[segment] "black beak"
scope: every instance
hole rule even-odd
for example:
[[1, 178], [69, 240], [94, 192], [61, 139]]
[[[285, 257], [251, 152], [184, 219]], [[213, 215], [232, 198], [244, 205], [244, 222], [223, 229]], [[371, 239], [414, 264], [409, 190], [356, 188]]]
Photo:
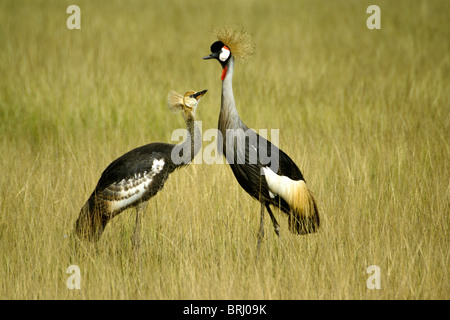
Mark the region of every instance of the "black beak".
[[218, 59], [219, 57], [219, 52], [214, 52], [209, 55], [202, 58], [205, 60], [212, 59]]
[[208, 90], [202, 90], [204, 91], [196, 92], [196, 93], [192, 95], [195, 99], [199, 100], [207, 91]]

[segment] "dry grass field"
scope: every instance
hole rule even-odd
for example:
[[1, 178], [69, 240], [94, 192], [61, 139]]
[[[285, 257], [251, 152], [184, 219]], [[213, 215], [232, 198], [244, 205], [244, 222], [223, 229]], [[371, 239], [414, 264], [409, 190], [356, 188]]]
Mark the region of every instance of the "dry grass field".
[[[27, 1], [5, 0], [0, 2], [0, 270], [0, 299], [449, 299], [450, 127], [449, 1], [355, 1], [205, 1]], [[257, 50], [249, 63], [235, 65], [234, 92], [240, 117], [250, 128], [280, 129], [280, 147], [299, 165], [317, 200], [322, 222], [319, 233], [297, 237], [288, 231], [287, 220], [279, 211], [274, 212], [281, 225], [281, 238], [276, 236], [268, 218], [258, 261], [255, 256], [260, 207], [238, 185], [228, 165], [196, 164], [173, 173], [162, 191], [151, 200], [144, 217], [140, 255], [135, 261], [130, 240], [134, 225], [134, 210], [125, 211], [111, 222], [97, 245], [82, 244], [72, 233], [79, 211], [96, 185], [101, 173], [113, 159], [138, 146], [155, 141], [170, 142], [172, 131], [185, 126], [182, 117], [167, 110], [166, 99], [169, 90], [208, 89], [196, 112], [204, 130], [217, 127], [221, 93], [220, 64], [202, 60], [214, 39], [212, 28], [226, 24], [241, 24], [253, 37]], [[366, 8], [373, 3], [381, 7], [381, 30], [368, 30]], [[68, 30], [66, 7], [76, 3], [81, 9], [81, 30]], [[69, 265], [80, 266], [81, 290], [69, 290], [66, 284]], [[369, 265], [380, 266], [381, 289], [369, 290], [366, 285]]]

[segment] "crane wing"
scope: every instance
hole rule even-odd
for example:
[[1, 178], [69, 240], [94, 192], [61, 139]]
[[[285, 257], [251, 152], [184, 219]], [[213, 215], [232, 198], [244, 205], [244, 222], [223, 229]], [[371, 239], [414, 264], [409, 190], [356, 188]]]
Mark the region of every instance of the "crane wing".
[[267, 167], [276, 168], [274, 172], [279, 175], [288, 177], [293, 180], [302, 180], [303, 176], [300, 170], [289, 156], [268, 140], [255, 133], [249, 135], [247, 130], [245, 136], [237, 136], [244, 131], [236, 131], [233, 142], [233, 149], [227, 144], [227, 159], [233, 172], [241, 187], [258, 200], [262, 196], [268, 199], [275, 198], [268, 186], [265, 178], [262, 178], [261, 169]]
[[261, 169], [263, 165], [260, 160], [260, 144], [258, 143], [260, 136], [253, 132], [250, 136], [247, 129], [246, 134], [242, 130], [236, 131], [236, 135], [233, 138], [233, 147], [227, 146], [227, 159], [236, 178], [243, 189], [255, 198], [259, 200], [260, 196], [269, 197], [269, 192], [266, 181], [261, 175]]
[[114, 215], [135, 204], [140, 201], [146, 201], [162, 189], [169, 174], [172, 171], [170, 158], [165, 153], [160, 151], [162, 145], [153, 144], [137, 148], [125, 154], [114, 161], [106, 168], [102, 175], [94, 192], [98, 200], [104, 202], [108, 207], [108, 212], [112, 212]]
[[140, 174], [142, 175], [145, 171], [150, 172], [155, 159], [159, 160], [164, 159], [165, 164], [170, 166], [170, 155], [171, 145], [160, 143], [154, 143], [136, 148], [124, 154], [112, 162], [110, 164], [103, 172], [95, 190], [100, 191], [109, 186], [110, 184], [122, 181], [123, 179], [128, 180]]

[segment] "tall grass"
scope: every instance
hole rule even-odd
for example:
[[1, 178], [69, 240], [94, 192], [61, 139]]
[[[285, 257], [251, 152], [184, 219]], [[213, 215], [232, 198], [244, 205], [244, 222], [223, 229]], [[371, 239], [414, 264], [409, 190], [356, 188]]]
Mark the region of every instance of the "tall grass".
[[[373, 2], [363, 1], [177, 1], [76, 1], [81, 9], [81, 30], [66, 29], [66, 9], [73, 1], [0, 1], [0, 166], [3, 172], [0, 181], [0, 298], [9, 299], [449, 299], [449, 262], [449, 53], [449, 1], [376, 1], [381, 8], [382, 30], [367, 30], [365, 9]], [[204, 130], [216, 127], [220, 103], [220, 68], [217, 63], [202, 60], [214, 38], [210, 30], [225, 23], [242, 25], [253, 35], [257, 52], [250, 63], [236, 65], [234, 88], [240, 116], [250, 128], [280, 128], [280, 146], [298, 163], [318, 201], [322, 224], [318, 234], [298, 237], [289, 233], [286, 220], [280, 212], [275, 213], [281, 225], [281, 238], [277, 238], [266, 218], [266, 236], [257, 262], [255, 256], [259, 206], [239, 187], [227, 165], [192, 165], [171, 175], [163, 190], [151, 200], [144, 219], [143, 240], [139, 261], [134, 260], [130, 238], [134, 224], [134, 212], [126, 211], [112, 221], [97, 246], [80, 243], [72, 234], [74, 221], [105, 167], [115, 158], [135, 147], [154, 141], [169, 142], [173, 130], [184, 126], [182, 118], [169, 112], [164, 103], [169, 90], [209, 89], [196, 111]], [[372, 264], [381, 267], [381, 290], [368, 290], [366, 268]], [[79, 265], [81, 272], [81, 290], [69, 290], [66, 285], [68, 265]]]

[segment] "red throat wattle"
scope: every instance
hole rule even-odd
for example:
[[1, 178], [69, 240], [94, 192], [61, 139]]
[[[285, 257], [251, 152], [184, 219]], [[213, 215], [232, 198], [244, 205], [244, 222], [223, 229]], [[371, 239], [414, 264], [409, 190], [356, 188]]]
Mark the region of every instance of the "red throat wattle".
[[227, 73], [227, 71], [228, 65], [227, 67], [226, 65], [223, 69], [221, 77], [222, 82], [225, 78]]

